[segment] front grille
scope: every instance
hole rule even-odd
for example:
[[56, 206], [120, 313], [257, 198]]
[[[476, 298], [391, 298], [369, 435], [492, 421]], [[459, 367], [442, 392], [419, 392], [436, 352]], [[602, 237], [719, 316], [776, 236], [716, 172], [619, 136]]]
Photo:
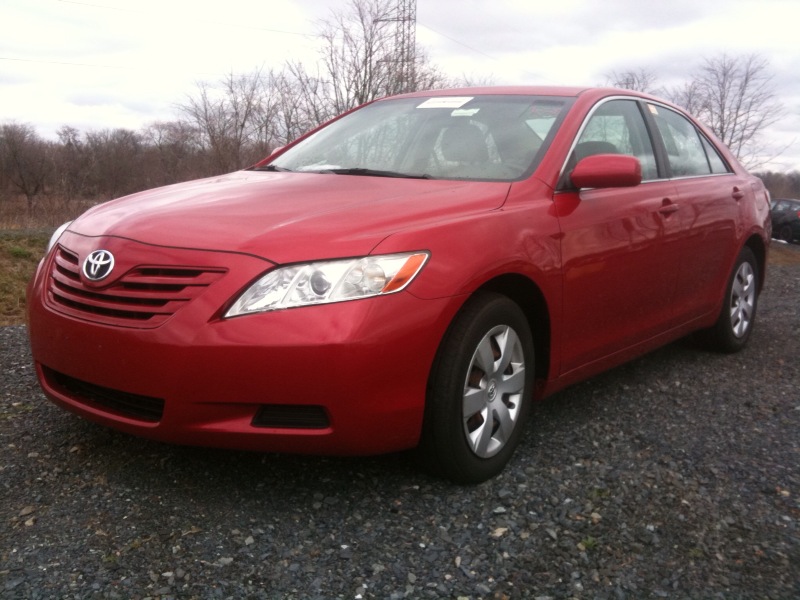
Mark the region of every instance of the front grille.
[[145, 328], [157, 327], [223, 275], [225, 271], [220, 269], [162, 266], [139, 266], [131, 270], [109, 287], [98, 289], [87, 287], [81, 280], [78, 256], [60, 246], [53, 260], [48, 289], [48, 302], [56, 309], [72, 316], [110, 325]]
[[253, 427], [270, 428], [301, 429], [325, 429], [330, 425], [327, 413], [323, 407], [311, 405], [262, 405], [257, 412], [251, 423]]
[[164, 400], [157, 398], [130, 393], [100, 386], [71, 377], [43, 366], [42, 370], [47, 383], [51, 388], [80, 403], [126, 417], [153, 423], [160, 421], [163, 414]]

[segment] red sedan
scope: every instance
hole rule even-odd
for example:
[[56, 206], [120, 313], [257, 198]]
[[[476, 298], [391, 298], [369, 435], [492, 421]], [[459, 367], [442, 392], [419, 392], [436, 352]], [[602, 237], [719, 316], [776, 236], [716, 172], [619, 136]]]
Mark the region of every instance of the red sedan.
[[514, 451], [533, 400], [690, 333], [698, 331], [710, 346], [726, 352], [742, 349], [752, 332], [770, 236], [769, 194], [705, 128], [676, 107], [652, 97], [624, 90], [531, 87], [451, 90], [410, 94], [373, 102], [341, 116], [244, 171], [144, 192], [102, 204], [59, 229], [28, 290], [29, 332], [39, 380], [48, 398], [83, 417], [130, 433], [170, 442], [279, 452], [372, 454], [417, 447], [435, 471], [461, 482], [479, 482], [500, 473]]

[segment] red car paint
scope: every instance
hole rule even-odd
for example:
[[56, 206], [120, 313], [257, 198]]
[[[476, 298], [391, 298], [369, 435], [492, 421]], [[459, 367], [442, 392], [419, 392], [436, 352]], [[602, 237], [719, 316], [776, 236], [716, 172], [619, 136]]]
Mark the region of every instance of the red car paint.
[[[652, 110], [671, 108], [667, 103], [628, 91], [561, 88], [490, 88], [414, 94], [404, 98], [528, 95], [568, 99], [568, 108], [546, 140], [546, 151], [532, 172], [507, 180], [419, 179], [249, 170], [144, 192], [100, 205], [74, 221], [42, 262], [28, 289], [29, 332], [39, 380], [49, 399], [87, 419], [137, 435], [175, 443], [302, 453], [370, 454], [410, 448], [419, 442], [431, 366], [446, 330], [468, 298], [481, 288], [501, 291], [521, 303], [530, 318], [536, 346], [536, 394], [538, 398], [715, 322], [722, 306], [726, 283], [741, 248], [749, 244], [759, 258], [761, 283], [769, 235], [769, 202], [765, 190], [703, 126], [695, 124], [728, 165], [727, 172], [700, 176], [656, 176], [637, 185], [580, 190], [562, 186], [576, 139], [595, 107], [608, 98], [637, 100]], [[390, 295], [229, 317], [224, 314], [244, 290], [271, 268], [287, 264], [416, 251], [429, 253], [427, 264], [403, 291]], [[109, 278], [93, 283], [80, 270], [90, 253], [101, 248], [114, 254], [117, 261]], [[162, 307], [92, 310], [85, 307], [133, 294], [147, 307], [157, 294], [173, 293]], [[263, 407], [280, 407], [266, 426], [256, 423]], [[291, 145], [260, 163], [267, 166], [295, 147]], [[148, 416], [150, 402], [163, 408]], [[131, 414], [124, 403], [142, 405]]]

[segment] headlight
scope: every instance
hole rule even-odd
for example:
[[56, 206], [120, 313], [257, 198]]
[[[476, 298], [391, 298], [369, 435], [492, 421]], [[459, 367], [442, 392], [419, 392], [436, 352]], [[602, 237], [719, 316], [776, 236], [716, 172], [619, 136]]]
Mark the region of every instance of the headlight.
[[63, 233], [69, 226], [73, 221], [68, 221], [57, 228], [50, 238], [47, 247], [46, 254], [49, 253], [60, 237]]
[[268, 273], [248, 288], [225, 314], [225, 318], [247, 314], [296, 307], [345, 301], [398, 292], [405, 288], [419, 272], [428, 258], [428, 254], [419, 252], [300, 264], [279, 268]]

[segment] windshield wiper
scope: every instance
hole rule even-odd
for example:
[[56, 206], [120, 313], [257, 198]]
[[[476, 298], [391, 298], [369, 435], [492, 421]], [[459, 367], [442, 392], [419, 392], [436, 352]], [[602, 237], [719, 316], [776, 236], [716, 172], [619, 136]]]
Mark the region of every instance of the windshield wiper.
[[277, 166], [275, 165], [270, 164], [254, 168], [253, 170], [259, 171], [282, 172], [292, 172], [292, 170], [287, 168]]
[[325, 169], [318, 172], [324, 173], [331, 173], [341, 175], [371, 176], [380, 177], [402, 178], [419, 179], [434, 179], [430, 174], [411, 174], [392, 171], [371, 169], [358, 167], [340, 168]]

